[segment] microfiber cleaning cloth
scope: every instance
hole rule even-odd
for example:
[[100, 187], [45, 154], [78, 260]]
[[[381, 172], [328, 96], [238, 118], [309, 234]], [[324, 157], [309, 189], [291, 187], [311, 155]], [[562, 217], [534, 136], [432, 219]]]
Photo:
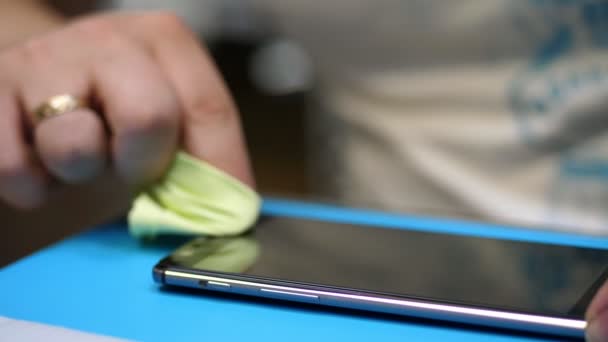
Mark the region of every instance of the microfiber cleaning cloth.
[[170, 168], [161, 181], [153, 185], [137, 196], [128, 215], [129, 231], [134, 237], [152, 237], [162, 234], [173, 234], [218, 236], [237, 235], [249, 229], [257, 219], [261, 204], [261, 198], [255, 191], [235, 178], [207, 163], [180, 151], [176, 156]]

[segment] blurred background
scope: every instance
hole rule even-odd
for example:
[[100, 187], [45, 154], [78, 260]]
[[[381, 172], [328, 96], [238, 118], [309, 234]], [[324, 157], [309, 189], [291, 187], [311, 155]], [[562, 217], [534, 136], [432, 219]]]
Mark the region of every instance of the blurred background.
[[[94, 1], [52, 0], [53, 7], [68, 16], [109, 9], [168, 9], [178, 14], [206, 42], [239, 107], [259, 191], [265, 195], [321, 200], [354, 206], [425, 215], [461, 217], [597, 235], [608, 235], [608, 18], [608, 3], [604, 0], [573, 1], [539, 0], [322, 0], [116, 0]], [[93, 187], [82, 186], [88, 195], [85, 203], [67, 191], [58, 194], [48, 205], [33, 212], [16, 212], [0, 205], [3, 238], [0, 242], [0, 266], [52, 242], [112, 217], [121, 218], [129, 206], [131, 196], [103, 177]]]

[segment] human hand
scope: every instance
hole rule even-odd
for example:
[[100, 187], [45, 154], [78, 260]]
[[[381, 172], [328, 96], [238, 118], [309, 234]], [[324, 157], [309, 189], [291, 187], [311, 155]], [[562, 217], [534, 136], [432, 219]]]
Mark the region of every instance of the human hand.
[[586, 317], [588, 323], [587, 334], [587, 341], [592, 342], [603, 342], [608, 341], [608, 282], [603, 285], [603, 286], [598, 292], [587, 310]]
[[[243, 140], [237, 111], [223, 82], [211, 60], [199, 43], [195, 35], [174, 15], [165, 13], [118, 13], [93, 16], [77, 20], [57, 30], [33, 38], [0, 51], [0, 198], [18, 208], [31, 208], [42, 204], [49, 191], [63, 184], [86, 183], [109, 166], [129, 184], [140, 185], [160, 177], [171, 161], [178, 146], [194, 156], [207, 161], [250, 185], [253, 181]], [[34, 110], [50, 98], [61, 94], [69, 94], [89, 101], [90, 106], [39, 121], [34, 118]]]

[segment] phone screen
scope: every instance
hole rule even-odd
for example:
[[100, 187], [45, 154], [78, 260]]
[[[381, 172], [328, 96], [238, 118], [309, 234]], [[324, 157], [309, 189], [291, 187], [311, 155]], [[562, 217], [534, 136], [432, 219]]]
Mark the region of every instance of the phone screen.
[[293, 282], [342, 288], [437, 301], [565, 317], [581, 318], [593, 294], [608, 275], [608, 250], [591, 249], [415, 231], [411, 230], [368, 227], [320, 221], [288, 218], [269, 218], [261, 221], [252, 232], [244, 236], [227, 238], [199, 238], [178, 249], [167, 261], [177, 267], [235, 274]]

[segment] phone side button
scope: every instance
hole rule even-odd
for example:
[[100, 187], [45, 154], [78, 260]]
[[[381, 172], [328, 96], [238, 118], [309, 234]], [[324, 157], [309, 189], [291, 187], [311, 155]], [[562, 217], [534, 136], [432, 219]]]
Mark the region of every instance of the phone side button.
[[230, 284], [214, 281], [201, 281], [200, 283], [201, 287], [212, 290], [229, 291], [230, 291], [231, 287], [231, 285]]
[[298, 293], [286, 291], [270, 289], [261, 288], [260, 292], [262, 296], [270, 298], [302, 302], [318, 304], [319, 302], [319, 296], [301, 293]]

